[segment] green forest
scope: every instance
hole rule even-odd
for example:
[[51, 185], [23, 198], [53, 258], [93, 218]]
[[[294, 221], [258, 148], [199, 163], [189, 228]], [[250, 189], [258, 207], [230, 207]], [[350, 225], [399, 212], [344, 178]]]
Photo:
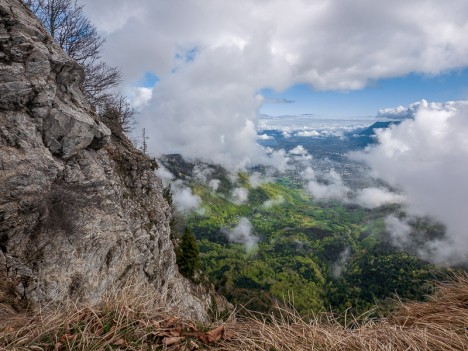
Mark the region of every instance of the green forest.
[[[371, 210], [338, 202], [316, 202], [304, 189], [304, 184], [292, 176], [284, 176], [255, 186], [249, 185], [249, 173], [240, 173], [235, 183], [226, 176], [225, 172], [218, 169], [219, 186], [216, 191], [201, 182], [187, 181], [193, 193], [202, 199], [201, 209], [183, 219], [183, 227], [189, 227], [196, 237], [200, 253], [200, 268], [218, 292], [225, 296], [235, 305], [262, 312], [273, 312], [277, 306], [292, 307], [304, 316], [311, 316], [319, 311], [350, 312], [357, 316], [380, 305], [380, 312], [390, 310], [394, 299], [423, 299], [432, 289], [431, 281], [441, 279], [450, 274], [448, 270], [433, 265], [409, 253], [395, 248], [385, 230], [384, 219], [387, 215], [401, 211], [397, 205], [386, 206]], [[228, 234], [239, 222], [240, 218], [247, 218], [251, 225], [251, 234], [258, 238], [257, 244], [248, 246], [231, 241]], [[248, 199], [243, 203], [232, 202], [232, 191], [234, 187], [241, 187], [248, 190]]]

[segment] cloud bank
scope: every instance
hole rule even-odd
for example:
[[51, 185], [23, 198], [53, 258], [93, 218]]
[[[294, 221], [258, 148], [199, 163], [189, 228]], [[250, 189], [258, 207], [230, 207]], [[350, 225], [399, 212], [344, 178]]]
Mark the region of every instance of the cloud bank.
[[234, 188], [231, 193], [231, 196], [232, 202], [238, 205], [241, 205], [247, 203], [248, 199], [249, 192], [248, 189], [240, 187], [236, 188]]
[[333, 169], [322, 175], [322, 179], [317, 179], [316, 174], [313, 169], [309, 166], [300, 173], [303, 179], [307, 181], [306, 189], [315, 199], [320, 201], [337, 200], [344, 203], [355, 204], [370, 209], [392, 204], [406, 204], [406, 196], [402, 194], [391, 191], [383, 187], [371, 187], [360, 189], [353, 189], [347, 186], [340, 175]]
[[267, 209], [272, 207], [275, 206], [279, 205], [285, 202], [285, 200], [283, 196], [279, 195], [278, 196], [272, 199], [266, 200], [263, 204], [262, 206]]
[[370, 188], [366, 188], [358, 191], [356, 197], [355, 202], [363, 207], [368, 208], [374, 208], [382, 206], [388, 204], [402, 204], [406, 202], [406, 196], [388, 190], [383, 188], [377, 188], [374, 187]]
[[[440, 262], [456, 263], [468, 261], [467, 198], [468, 200], [468, 101], [444, 103], [420, 103], [410, 119], [404, 120], [401, 124], [377, 131], [378, 145], [368, 148], [366, 152], [355, 155], [358, 159], [364, 160], [373, 169], [375, 176], [385, 180], [390, 184], [401, 188], [406, 195], [407, 209], [411, 215], [422, 216], [430, 216], [447, 227], [447, 239], [433, 243], [431, 259]], [[403, 241], [406, 236], [405, 224], [397, 223], [394, 218], [387, 220], [389, 227], [400, 229], [391, 231]]]
[[[363, 117], [353, 117], [339, 118], [305, 114], [307, 115], [294, 115], [274, 116], [262, 115], [258, 118], [257, 125], [258, 129], [262, 131], [281, 131], [284, 137], [287, 138], [292, 136], [299, 137], [316, 138], [341, 137], [345, 134], [362, 128], [366, 128], [377, 121], [375, 116]], [[392, 109], [388, 109], [390, 112]]]
[[273, 178], [269, 177], [268, 175], [264, 175], [258, 172], [254, 172], [250, 174], [248, 180], [249, 185], [253, 188], [256, 188], [262, 185], [263, 184], [268, 183], [273, 181]]
[[421, 110], [427, 109], [440, 110], [456, 110], [461, 103], [461, 102], [452, 101], [444, 102], [429, 102], [423, 99], [423, 100], [413, 103], [406, 107], [402, 106], [399, 106], [395, 108], [390, 108], [382, 109], [378, 111], [378, 118], [385, 118], [393, 120], [398, 120], [402, 119], [413, 118]]
[[201, 204], [201, 198], [197, 195], [192, 193], [192, 190], [184, 184], [182, 180], [175, 180], [174, 176], [171, 172], [161, 165], [160, 165], [156, 172], [161, 180], [164, 187], [171, 186], [172, 200], [175, 208], [178, 213], [182, 214], [186, 214], [192, 211], [199, 209]]
[[307, 189], [314, 198], [318, 200], [340, 200], [344, 202], [348, 202], [349, 192], [350, 194], [351, 189], [346, 186], [343, 182], [341, 176], [334, 170], [329, 171], [325, 176], [326, 183], [320, 182], [317, 180], [315, 178], [315, 174], [309, 174], [314, 177], [314, 178], [310, 180], [307, 186]]
[[268, 162], [265, 151], [257, 145], [256, 127], [258, 111], [264, 99], [257, 93], [264, 88], [282, 90], [298, 83], [308, 84], [317, 90], [347, 90], [360, 89], [375, 80], [402, 76], [412, 72], [434, 74], [468, 65], [468, 43], [465, 38], [468, 28], [468, 2], [464, 0], [441, 1], [437, 0], [394, 1], [358, 0], [341, 1], [275, 0], [270, 1], [242, 0], [231, 2], [212, 0], [167, 1], [161, 0], [143, 0], [132, 2], [121, 0], [84, 0], [86, 13], [108, 37], [103, 58], [111, 64], [122, 68], [126, 87], [134, 86], [148, 71], [160, 78], [151, 91], [135, 91], [136, 104], [140, 108], [139, 127], [144, 127], [150, 137], [148, 144], [152, 154], [180, 153], [185, 156], [201, 158], [232, 167], [241, 167], [257, 162]]
[[254, 235], [252, 225], [249, 220], [249, 219], [245, 217], [241, 217], [237, 225], [233, 228], [229, 230], [225, 230], [226, 235], [227, 233], [228, 238], [231, 242], [243, 244], [246, 246], [247, 251], [251, 251], [251, 250], [256, 248], [257, 244], [258, 244], [259, 238]]

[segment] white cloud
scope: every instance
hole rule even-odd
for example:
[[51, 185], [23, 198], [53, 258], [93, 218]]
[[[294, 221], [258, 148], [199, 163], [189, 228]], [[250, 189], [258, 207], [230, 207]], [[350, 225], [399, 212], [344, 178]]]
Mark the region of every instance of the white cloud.
[[393, 240], [393, 244], [403, 249], [410, 241], [410, 236], [412, 229], [410, 225], [407, 221], [400, 219], [393, 215], [390, 215], [385, 218], [384, 224], [385, 223], [386, 230], [390, 233]]
[[175, 178], [173, 174], [166, 168], [160, 164], [159, 165], [159, 166], [155, 173], [160, 178], [162, 182], [164, 187], [167, 187]]
[[377, 176], [385, 180], [392, 185], [401, 188], [407, 196], [408, 212], [413, 215], [430, 216], [446, 225], [447, 229], [447, 240], [433, 245], [431, 259], [440, 261], [459, 262], [468, 260], [468, 236], [466, 228], [466, 220], [468, 192], [468, 102], [451, 102], [444, 104], [428, 104], [417, 109], [412, 119], [403, 120], [399, 125], [394, 125], [389, 128], [377, 131], [378, 144], [355, 156], [369, 164]]
[[197, 195], [193, 194], [191, 189], [183, 185], [182, 181], [177, 181], [173, 183], [172, 182], [171, 187], [172, 197], [173, 203], [176, 209], [179, 213], [186, 214], [199, 208], [201, 204], [201, 198]]
[[437, 102], [429, 102], [423, 99], [423, 100], [413, 103], [406, 107], [402, 106], [399, 106], [395, 108], [390, 108], [382, 109], [378, 111], [378, 118], [397, 119], [401, 119], [412, 118], [422, 109], [445, 110], [456, 110], [460, 103], [461, 102], [451, 101], [441, 103]]
[[406, 199], [404, 195], [396, 193], [382, 187], [378, 188], [374, 187], [359, 189], [352, 189], [345, 185], [340, 175], [334, 169], [324, 175], [325, 182], [317, 180], [315, 172], [311, 167], [307, 167], [301, 173], [302, 178], [308, 181], [306, 188], [311, 195], [317, 200], [338, 200], [347, 203], [355, 204], [367, 208], [375, 208], [389, 204], [404, 204]]
[[351, 249], [347, 246], [340, 254], [337, 261], [332, 264], [331, 269], [331, 273], [332, 277], [336, 279], [340, 277], [344, 270], [347, 262], [349, 259], [351, 253]]
[[163, 166], [161, 164], [156, 171], [156, 175], [160, 178], [164, 187], [171, 186], [171, 191], [173, 204], [177, 212], [183, 214], [187, 214], [192, 211], [199, 209], [201, 204], [201, 198], [197, 195], [193, 194], [191, 189], [185, 185], [182, 180], [176, 180], [173, 174]]
[[273, 137], [267, 134], [261, 134], [256, 137], [260, 140], [269, 140], [273, 139]]
[[218, 189], [221, 182], [219, 179], [211, 179], [208, 184], [208, 185], [213, 191], [217, 191], [217, 189]]
[[264, 202], [262, 206], [268, 209], [269, 208], [282, 204], [285, 201], [283, 196], [279, 195], [273, 199], [267, 200]]
[[264, 103], [275, 104], [290, 104], [296, 102], [293, 100], [291, 100], [283, 98], [267, 98], [269, 99], [264, 99]]
[[241, 217], [238, 223], [235, 227], [230, 230], [225, 230], [229, 240], [232, 242], [244, 244], [246, 246], [247, 252], [255, 248], [256, 248], [259, 238], [254, 235], [252, 225], [249, 220], [249, 219], [245, 217]]
[[301, 145], [297, 145], [297, 146], [289, 151], [288, 154], [291, 155], [291, 159], [307, 164], [313, 159], [312, 155], [310, 155], [306, 149]]
[[312, 167], [308, 166], [303, 171], [302, 170], [300, 174], [304, 180], [315, 180], [316, 178], [315, 172]]
[[299, 132], [295, 135], [302, 137], [317, 137], [321, 135], [320, 133], [315, 130], [307, 130]]
[[142, 87], [135, 87], [128, 90], [128, 97], [130, 100], [130, 105], [134, 108], [139, 111], [148, 104], [152, 97], [152, 88]]
[[361, 117], [335, 117], [304, 114], [300, 115], [289, 115], [275, 116], [261, 115], [258, 120], [258, 129], [264, 131], [273, 130], [282, 132], [283, 136], [291, 137], [292, 135], [297, 136], [339, 137], [349, 132], [362, 128], [366, 128], [370, 125], [376, 122], [375, 116]]
[[210, 179], [214, 171], [213, 168], [203, 164], [196, 164], [193, 169], [192, 174], [193, 177], [196, 181], [206, 185], [209, 183], [209, 179]]
[[254, 173], [250, 174], [248, 181], [249, 181], [249, 185], [253, 188], [256, 188], [261, 185], [267, 183], [272, 182], [272, 178], [268, 176], [262, 175], [261, 173], [257, 172], [252, 172]]
[[287, 155], [285, 150], [283, 149], [279, 149], [281, 150], [276, 150], [272, 151], [269, 155], [269, 164], [274, 167], [278, 169], [280, 172], [284, 172], [288, 169], [290, 168], [288, 164], [290, 160], [290, 159]]
[[388, 204], [403, 204], [407, 198], [403, 195], [388, 191], [387, 189], [381, 188], [372, 188], [366, 188], [358, 191], [355, 201], [363, 207], [370, 208], [374, 208], [382, 206]]
[[437, 0], [392, 1], [358, 0], [342, 1], [274, 0], [270, 1], [242, 0], [230, 2], [211, 0], [166, 1], [160, 0], [143, 0], [131, 2], [120, 0], [84, 0], [86, 13], [108, 36], [103, 58], [109, 63], [123, 69], [125, 85], [130, 86], [141, 79], [145, 72], [153, 72], [160, 80], [153, 90], [151, 99], [138, 117], [140, 127], [145, 127], [150, 137], [149, 146], [152, 153], [181, 153], [185, 156], [207, 159], [231, 167], [244, 167], [252, 163], [265, 161], [264, 150], [257, 145], [256, 122], [259, 107], [264, 102], [257, 92], [264, 88], [283, 89], [297, 83], [305, 83], [317, 90], [348, 90], [359, 89], [378, 79], [397, 77], [413, 72], [433, 74], [468, 65], [468, 43], [465, 35], [468, 30], [468, 2], [464, 0], [441, 1]]
[[304, 155], [308, 154], [308, 151], [301, 145], [297, 145], [297, 146], [289, 151], [290, 154], [295, 155]]
[[329, 200], [334, 199], [346, 202], [348, 201], [348, 197], [350, 190], [343, 182], [340, 175], [334, 170], [331, 170], [326, 176], [327, 184], [321, 183], [316, 180], [312, 180], [307, 184], [307, 189], [314, 198], [318, 200]]
[[227, 176], [230, 182], [233, 184], [237, 182], [239, 178], [239, 173], [237, 172], [228, 172]]
[[245, 204], [248, 200], [248, 196], [249, 192], [248, 189], [242, 188], [237, 188], [233, 189], [231, 194], [232, 202], [233, 202], [238, 205]]

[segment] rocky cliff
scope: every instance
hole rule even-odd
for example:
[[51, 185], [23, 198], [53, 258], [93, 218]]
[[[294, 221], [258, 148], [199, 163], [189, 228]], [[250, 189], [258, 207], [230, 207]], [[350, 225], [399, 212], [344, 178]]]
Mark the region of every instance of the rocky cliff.
[[156, 163], [134, 148], [125, 137], [114, 135], [91, 111], [80, 90], [83, 79], [83, 69], [60, 50], [31, 12], [18, 0], [0, 0], [0, 279], [19, 300], [42, 304], [69, 298], [96, 304], [106, 292], [118, 289], [130, 281], [154, 292], [155, 297], [170, 305], [178, 305], [186, 315], [205, 320], [212, 296], [206, 291], [192, 284], [178, 273], [170, 230], [171, 209], [163, 198], [161, 182], [153, 175]]

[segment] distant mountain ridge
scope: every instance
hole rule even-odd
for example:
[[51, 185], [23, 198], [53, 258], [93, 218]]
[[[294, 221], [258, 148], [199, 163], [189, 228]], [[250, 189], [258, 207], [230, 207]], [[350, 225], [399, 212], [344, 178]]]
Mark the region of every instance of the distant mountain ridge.
[[354, 133], [360, 136], [364, 136], [371, 137], [375, 136], [375, 130], [378, 129], [385, 129], [393, 125], [397, 125], [401, 123], [401, 121], [378, 121], [380, 122], [376, 122], [369, 127], [357, 133]]

